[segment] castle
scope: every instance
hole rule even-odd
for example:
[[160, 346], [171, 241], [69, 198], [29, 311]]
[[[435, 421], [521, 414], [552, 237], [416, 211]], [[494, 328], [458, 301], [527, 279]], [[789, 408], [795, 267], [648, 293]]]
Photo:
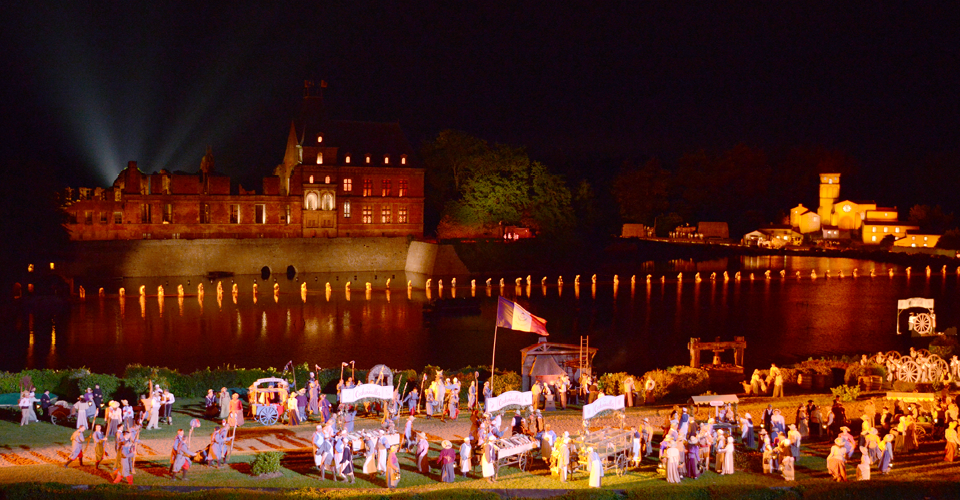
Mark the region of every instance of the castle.
[[308, 82], [305, 88], [300, 117], [291, 123], [283, 159], [270, 176], [264, 176], [260, 192], [245, 189], [214, 169], [213, 155], [209, 148], [196, 173], [163, 170], [148, 174], [140, 171], [133, 160], [119, 175], [111, 187], [67, 189], [63, 197], [63, 208], [67, 215], [66, 227], [72, 240], [307, 238], [403, 236], [423, 237], [424, 171], [398, 124], [327, 120], [323, 113], [323, 104], [319, 89]]

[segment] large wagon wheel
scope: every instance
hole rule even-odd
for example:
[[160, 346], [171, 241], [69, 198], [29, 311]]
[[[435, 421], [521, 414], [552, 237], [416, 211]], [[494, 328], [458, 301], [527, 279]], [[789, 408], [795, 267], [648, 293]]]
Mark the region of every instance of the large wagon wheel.
[[885, 353], [884, 357], [888, 360], [893, 359], [898, 359], [902, 356], [901, 355], [898, 351], [890, 351], [886, 353]]
[[51, 413], [50, 416], [50, 421], [52, 425], [57, 426], [58, 424], [59, 419], [58, 418], [54, 413]]
[[936, 355], [932, 355], [928, 360], [928, 372], [931, 378], [931, 381], [941, 380], [944, 376], [950, 373], [950, 366], [945, 360]]
[[527, 452], [525, 452], [520, 454], [518, 458], [518, 464], [517, 462], [518, 468], [522, 471], [526, 471], [529, 461]]
[[898, 372], [898, 379], [907, 382], [916, 383], [920, 381], [920, 368], [912, 359], [901, 363]]
[[278, 413], [275, 406], [271, 405], [265, 405], [261, 406], [257, 416], [259, 422], [263, 425], [271, 425], [275, 424], [278, 420]]
[[916, 315], [914, 319], [914, 330], [919, 334], [926, 334], [931, 332], [932, 328], [932, 317], [927, 313], [921, 313]]
[[617, 475], [620, 476], [627, 472], [628, 461], [625, 452], [617, 455], [616, 461]]
[[926, 440], [928, 434], [927, 430], [922, 426], [920, 425], [915, 425], [915, 429], [917, 440], [918, 442]]

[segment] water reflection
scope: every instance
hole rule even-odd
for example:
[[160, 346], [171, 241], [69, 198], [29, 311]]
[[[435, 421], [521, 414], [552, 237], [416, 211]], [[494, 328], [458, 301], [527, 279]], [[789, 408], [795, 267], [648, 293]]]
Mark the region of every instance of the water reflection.
[[[581, 335], [591, 335], [591, 345], [602, 349], [596, 360], [599, 369], [637, 372], [670, 364], [686, 364], [688, 338], [747, 337], [747, 367], [831, 354], [904, 348], [908, 340], [894, 337], [897, 299], [918, 296], [936, 298], [941, 328], [958, 325], [957, 273], [939, 271], [939, 277], [920, 274], [908, 279], [903, 269], [894, 266], [832, 258], [750, 256], [738, 261], [675, 261], [638, 264], [646, 286], [636, 287], [632, 277], [630, 293], [619, 293], [614, 273], [599, 275], [587, 294], [581, 295], [579, 281], [574, 281], [574, 294], [565, 293], [561, 276], [553, 284], [542, 278], [539, 293], [532, 293], [532, 284], [494, 288], [493, 280], [517, 279], [505, 276], [458, 277], [471, 280], [471, 296], [480, 301], [480, 316], [423, 316], [422, 304], [432, 298], [456, 298], [456, 286], [425, 290], [426, 277], [400, 272], [314, 275], [313, 283], [327, 283], [323, 295], [304, 290], [309, 276], [297, 276], [304, 282], [282, 281], [271, 300], [257, 302], [256, 289], [255, 277], [235, 277], [231, 286], [232, 301], [224, 301], [218, 292], [217, 307], [204, 310], [203, 284], [223, 290], [218, 282], [195, 277], [174, 277], [104, 283], [82, 283], [87, 288], [103, 285], [108, 295], [119, 299], [98, 301], [98, 314], [87, 314], [83, 305], [39, 317], [14, 317], [10, 347], [0, 354], [0, 369], [17, 370], [27, 367], [88, 366], [95, 370], [119, 372], [129, 362], [180, 367], [185, 370], [228, 364], [239, 366], [281, 366], [291, 358], [332, 367], [344, 359], [355, 359], [362, 367], [382, 363], [397, 367], [421, 367], [426, 364], [456, 367], [488, 363], [497, 296], [501, 293], [548, 320], [552, 340], [577, 344]], [[163, 301], [158, 297], [156, 308], [139, 295], [140, 314], [127, 318], [121, 289], [158, 290], [168, 279], [170, 283], [196, 283], [196, 300], [185, 301], [178, 284], [178, 315], [163, 314]], [[506, 368], [518, 369], [519, 349], [536, 341], [527, 334], [498, 337], [498, 350]], [[398, 277], [408, 280], [407, 293], [392, 297], [385, 280]], [[350, 285], [360, 286], [371, 283], [362, 300], [351, 301]], [[764, 274], [761, 281], [728, 279], [735, 273]], [[854, 277], [854, 271], [894, 274], [893, 278]], [[484, 280], [486, 293], [476, 295], [476, 280]], [[57, 333], [68, 348], [56, 350]], [[50, 348], [45, 360], [42, 352], [49, 334]], [[331, 293], [334, 283], [345, 293]], [[695, 280], [696, 272], [710, 279]], [[820, 277], [808, 279], [812, 270]]]

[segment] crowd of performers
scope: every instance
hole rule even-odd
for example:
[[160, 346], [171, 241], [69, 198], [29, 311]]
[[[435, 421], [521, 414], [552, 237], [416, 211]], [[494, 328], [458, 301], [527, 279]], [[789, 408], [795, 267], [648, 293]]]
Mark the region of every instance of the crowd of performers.
[[[355, 459], [362, 459], [362, 474], [382, 478], [389, 489], [398, 486], [401, 477], [398, 453], [409, 453], [419, 473], [430, 475], [435, 467], [442, 482], [453, 482], [457, 474], [496, 482], [498, 440], [522, 434], [538, 442], [541, 458], [562, 483], [576, 469], [589, 471], [589, 486], [600, 487], [603, 475], [603, 462], [595, 449], [579, 448], [566, 431], [559, 436], [545, 420], [540, 408], [554, 393], [565, 394], [570, 380], [560, 379], [554, 386], [535, 385], [534, 405], [525, 416], [516, 410], [511, 418], [498, 413], [484, 413], [480, 398], [493, 396], [487, 382], [479, 389], [476, 375], [468, 387], [466, 408], [471, 424], [469, 432], [458, 444], [443, 439], [439, 454], [432, 457], [426, 434], [415, 429], [417, 418], [457, 419], [460, 415], [461, 381], [438, 374], [432, 381], [422, 380], [424, 398], [416, 386], [406, 393], [395, 388], [391, 400], [332, 405], [312, 372], [303, 389], [290, 389], [286, 384], [265, 389], [250, 388], [247, 400], [253, 405], [273, 404], [286, 409], [283, 413], [287, 425], [316, 424], [310, 445], [321, 480], [355, 482]], [[867, 402], [859, 418], [851, 418], [838, 398], [830, 407], [819, 408], [812, 400], [786, 411], [769, 404], [756, 422], [750, 413], [737, 413], [729, 405], [712, 418], [700, 422], [687, 408], [675, 407], [658, 433], [647, 417], [630, 430], [630, 463], [636, 468], [646, 459], [659, 460], [658, 469], [670, 484], [697, 478], [710, 469], [721, 475], [734, 474], [736, 450], [760, 454], [764, 474], [777, 474], [793, 482], [796, 463], [801, 459], [801, 444], [810, 441], [833, 442], [826, 460], [827, 471], [836, 482], [848, 480], [848, 463], [855, 463], [855, 478], [868, 481], [872, 471], [889, 475], [896, 456], [917, 450], [921, 406], [894, 401], [879, 409], [874, 399]], [[65, 466], [76, 460], [82, 465], [86, 450], [92, 443], [96, 468], [108, 455], [108, 439], [114, 438], [114, 482], [131, 482], [141, 431], [157, 427], [159, 421], [173, 422], [164, 406], [174, 397], [150, 383], [150, 392], [142, 398], [143, 407], [136, 415], [126, 400], [105, 404], [105, 429], [98, 422], [88, 437], [89, 419], [78, 409], [77, 429], [71, 438], [72, 449]], [[185, 479], [191, 463], [202, 463], [222, 468], [228, 459], [237, 427], [244, 425], [244, 403], [224, 387], [217, 395], [211, 389], [204, 400], [208, 417], [221, 420], [205, 448], [193, 453], [183, 430], [179, 430], [171, 449], [169, 476]], [[931, 414], [934, 434], [946, 437], [945, 461], [953, 461], [960, 447], [958, 404], [948, 396], [936, 400]], [[381, 428], [355, 431], [354, 422], [358, 411], [379, 415]], [[590, 392], [590, 380], [586, 380], [583, 403], [603, 394]], [[81, 402], [96, 406], [94, 389], [81, 397]], [[352, 377], [337, 383], [338, 392], [354, 387]], [[644, 387], [644, 400], [650, 403], [652, 390], [651, 379]], [[566, 406], [566, 397], [560, 397], [561, 406]], [[190, 429], [200, 425], [195, 419]]]

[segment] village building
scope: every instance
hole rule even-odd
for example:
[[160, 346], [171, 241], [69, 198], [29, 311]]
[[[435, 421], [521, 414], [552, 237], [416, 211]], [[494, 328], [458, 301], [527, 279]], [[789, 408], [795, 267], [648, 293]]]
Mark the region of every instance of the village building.
[[[794, 230], [803, 235], [814, 235], [824, 240], [847, 240], [856, 238], [865, 244], [880, 244], [886, 236], [893, 236], [896, 247], [934, 247], [939, 239], [938, 235], [922, 234], [916, 233], [919, 227], [909, 223], [899, 221], [899, 213], [896, 207], [878, 207], [875, 202], [846, 200], [838, 201], [840, 193], [840, 173], [822, 173], [820, 175], [819, 199], [820, 205], [815, 213], [800, 204], [790, 210], [789, 221]], [[760, 234], [750, 233], [744, 238], [758, 239]]]
[[213, 155], [209, 147], [196, 173], [163, 170], [148, 174], [140, 171], [132, 160], [109, 188], [65, 190], [62, 206], [67, 215], [66, 227], [72, 240], [303, 238], [423, 236], [424, 171], [398, 123], [340, 121], [326, 119], [319, 89], [309, 84], [305, 87], [300, 116], [291, 125], [282, 161], [269, 176], [264, 177], [259, 191], [245, 189], [214, 169]]

